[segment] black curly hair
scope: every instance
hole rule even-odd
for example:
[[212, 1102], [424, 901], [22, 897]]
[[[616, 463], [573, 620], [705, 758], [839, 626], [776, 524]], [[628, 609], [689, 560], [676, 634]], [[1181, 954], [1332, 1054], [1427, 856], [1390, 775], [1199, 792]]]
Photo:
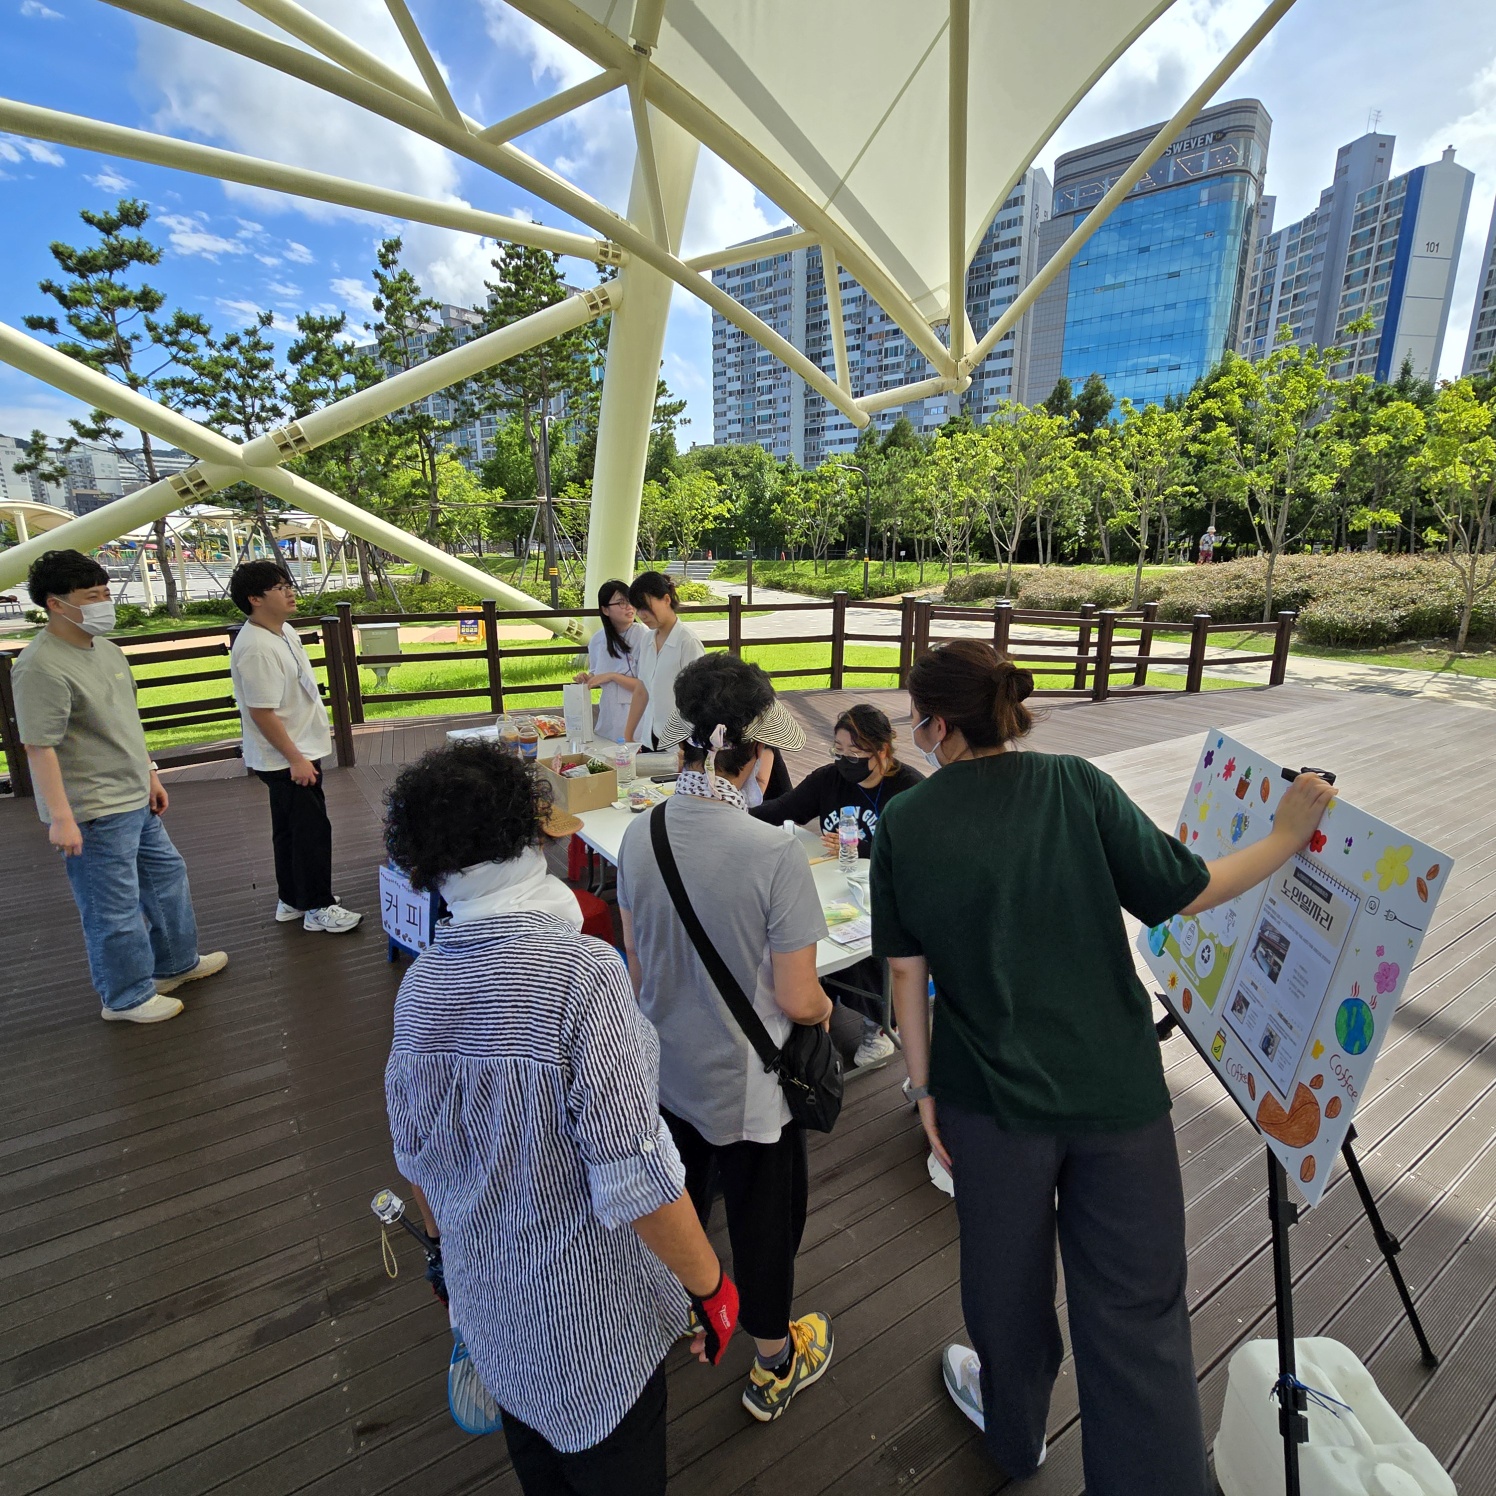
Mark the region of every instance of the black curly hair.
[[434, 750], [402, 769], [386, 795], [385, 846], [391, 862], [405, 872], [415, 889], [434, 890], [443, 878], [466, 867], [485, 862], [510, 860], [541, 841], [543, 824], [552, 809], [551, 789], [531, 767], [493, 743], [466, 739]]
[[[776, 697], [772, 684], [762, 667], [725, 653], [711, 653], [685, 667], [675, 679], [675, 706], [681, 717], [692, 726], [692, 737], [698, 745], [705, 742], [718, 724], [724, 725], [728, 748], [718, 752], [714, 764], [729, 775], [738, 773], [757, 752], [757, 745], [743, 740], [746, 726], [771, 706]], [[684, 762], [689, 765], [701, 763], [706, 751], [689, 740], [683, 746]]]

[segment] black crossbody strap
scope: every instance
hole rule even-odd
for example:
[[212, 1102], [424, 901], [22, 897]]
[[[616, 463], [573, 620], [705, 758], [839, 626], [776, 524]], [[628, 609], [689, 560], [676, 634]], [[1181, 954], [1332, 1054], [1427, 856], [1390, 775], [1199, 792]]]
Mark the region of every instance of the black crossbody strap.
[[706, 933], [691, 903], [672, 850], [665, 822], [665, 804], [659, 804], [650, 813], [650, 832], [652, 845], [669, 894], [684, 927], [703, 964], [734, 1018], [768, 1070], [777, 1073], [780, 1067], [780, 1052], [748, 998]]

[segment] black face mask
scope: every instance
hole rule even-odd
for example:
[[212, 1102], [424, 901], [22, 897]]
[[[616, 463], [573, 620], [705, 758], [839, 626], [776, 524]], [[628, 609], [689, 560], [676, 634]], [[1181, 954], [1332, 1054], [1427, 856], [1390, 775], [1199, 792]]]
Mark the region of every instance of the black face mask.
[[837, 755], [832, 759], [840, 776], [850, 783], [860, 783], [869, 777], [874, 770], [870, 759]]

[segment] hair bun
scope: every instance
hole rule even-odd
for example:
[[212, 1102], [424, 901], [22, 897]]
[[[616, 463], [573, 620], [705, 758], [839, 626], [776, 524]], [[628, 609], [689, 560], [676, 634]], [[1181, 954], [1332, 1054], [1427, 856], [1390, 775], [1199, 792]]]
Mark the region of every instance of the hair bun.
[[1031, 671], [1014, 665], [1009, 661], [1004, 660], [999, 672], [1000, 685], [1013, 701], [1020, 703], [1028, 699], [1034, 689], [1034, 678]]

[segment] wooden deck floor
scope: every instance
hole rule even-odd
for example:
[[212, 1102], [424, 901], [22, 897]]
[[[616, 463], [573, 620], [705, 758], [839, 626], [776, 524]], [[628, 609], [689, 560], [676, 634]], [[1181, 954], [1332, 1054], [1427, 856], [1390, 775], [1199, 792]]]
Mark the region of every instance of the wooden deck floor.
[[[169, 824], [190, 865], [205, 947], [230, 950], [230, 971], [187, 994], [188, 1013], [157, 1029], [99, 1023], [63, 874], [25, 803], [0, 803], [0, 878], [9, 908], [0, 984], [5, 1086], [0, 1151], [0, 1489], [8, 1493], [334, 1493], [516, 1491], [500, 1441], [463, 1437], [445, 1413], [446, 1326], [402, 1241], [400, 1280], [384, 1277], [368, 1197], [393, 1176], [380, 1083], [396, 981], [376, 928], [328, 941], [270, 921], [274, 898], [263, 791], [233, 765], [178, 773]], [[1095, 756], [1158, 816], [1171, 819], [1206, 726], [1223, 726], [1284, 760], [1328, 763], [1357, 802], [1406, 824], [1459, 859], [1358, 1121], [1363, 1159], [1443, 1365], [1425, 1374], [1350, 1188], [1342, 1177], [1294, 1232], [1299, 1333], [1337, 1335], [1368, 1361], [1387, 1394], [1470, 1496], [1496, 1489], [1496, 798], [1485, 787], [1490, 718], [1469, 709], [1286, 688], [1054, 707], [1034, 745]], [[899, 1096], [900, 1063], [856, 1084], [836, 1133], [812, 1145], [812, 1211], [799, 1270], [800, 1303], [835, 1315], [838, 1347], [831, 1373], [775, 1426], [752, 1426], [736, 1405], [746, 1346], [720, 1371], [674, 1366], [670, 1458], [676, 1492], [987, 1492], [1002, 1483], [939, 1388], [936, 1352], [961, 1332], [954, 1211], [926, 1180], [920, 1131]], [[1209, 1431], [1219, 1417], [1230, 1350], [1272, 1327], [1261, 1148], [1180, 1037], [1165, 1049], [1186, 1186], [1195, 1344]], [[442, 738], [442, 723], [371, 729], [360, 741], [360, 767], [329, 774], [340, 891], [350, 906], [373, 910], [380, 797], [396, 766]], [[1053, 1401], [1049, 1461], [1025, 1491], [1070, 1496], [1082, 1490], [1074, 1384], [1067, 1362]], [[821, 760], [826, 728], [850, 694], [789, 697], [812, 733], [801, 769]]]

